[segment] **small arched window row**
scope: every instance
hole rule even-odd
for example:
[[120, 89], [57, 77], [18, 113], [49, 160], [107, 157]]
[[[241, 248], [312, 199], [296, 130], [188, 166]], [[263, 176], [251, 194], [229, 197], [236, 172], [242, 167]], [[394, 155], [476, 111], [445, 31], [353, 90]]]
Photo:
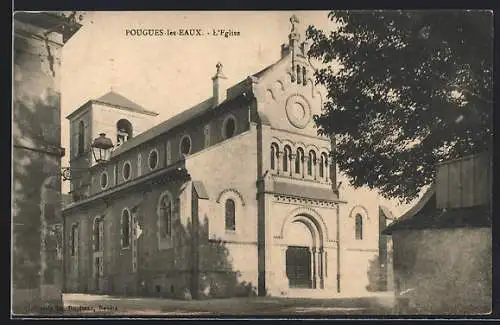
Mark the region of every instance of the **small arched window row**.
[[290, 146], [289, 145], [285, 145], [283, 150], [282, 163], [282, 169], [284, 172], [288, 172], [291, 170], [291, 166], [290, 166], [292, 158], [292, 150]]
[[300, 64], [296, 64], [298, 65], [292, 67], [292, 71], [291, 80], [293, 82], [297, 82], [297, 84], [302, 85], [307, 85], [308, 76], [308, 72], [305, 66], [301, 66]]
[[328, 156], [327, 154], [323, 152], [320, 156], [319, 169], [319, 177], [322, 178], [326, 177], [327, 173], [328, 163]]
[[294, 149], [288, 144], [284, 145], [282, 151], [280, 151], [280, 147], [277, 142], [272, 142], [270, 148], [270, 169], [274, 171], [280, 170], [286, 173], [294, 173], [302, 176], [315, 177], [313, 178], [328, 180], [329, 154], [323, 151], [322, 150], [319, 155], [316, 150], [310, 148], [307, 152], [300, 146]]
[[295, 173], [297, 174], [301, 174], [303, 169], [304, 161], [304, 149], [303, 149], [299, 147], [295, 152]]

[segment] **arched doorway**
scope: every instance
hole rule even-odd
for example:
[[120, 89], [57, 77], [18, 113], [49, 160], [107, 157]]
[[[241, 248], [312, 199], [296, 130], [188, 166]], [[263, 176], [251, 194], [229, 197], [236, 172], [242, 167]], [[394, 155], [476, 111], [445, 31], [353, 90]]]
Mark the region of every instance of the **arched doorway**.
[[311, 264], [311, 248], [314, 246], [311, 233], [306, 224], [300, 221], [294, 221], [288, 226], [287, 237], [288, 239], [286, 253], [286, 273], [289, 283], [289, 288], [312, 288], [312, 279], [311, 275], [312, 271]]
[[286, 245], [285, 254], [285, 266], [288, 283], [288, 288], [306, 288], [315, 289], [319, 287], [323, 289], [323, 247], [322, 232], [317, 222], [313, 217], [306, 215], [296, 215], [286, 224], [284, 234], [284, 244]]

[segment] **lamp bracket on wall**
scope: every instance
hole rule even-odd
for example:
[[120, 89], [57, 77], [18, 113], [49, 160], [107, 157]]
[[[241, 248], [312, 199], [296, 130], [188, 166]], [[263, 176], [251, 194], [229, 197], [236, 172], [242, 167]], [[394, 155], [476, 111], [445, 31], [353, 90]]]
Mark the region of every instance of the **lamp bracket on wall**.
[[61, 171], [60, 174], [62, 178], [63, 181], [73, 180], [77, 179], [82, 178], [82, 174], [80, 173], [76, 173], [74, 172], [81, 171], [85, 171], [89, 169], [77, 168], [65, 167], [61, 167]]

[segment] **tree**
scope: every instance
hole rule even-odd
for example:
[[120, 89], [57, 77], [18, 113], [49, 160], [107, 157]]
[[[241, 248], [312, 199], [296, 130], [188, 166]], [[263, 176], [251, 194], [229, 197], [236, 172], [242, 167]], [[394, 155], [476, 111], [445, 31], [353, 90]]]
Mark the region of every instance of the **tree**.
[[321, 61], [324, 65], [315, 72], [316, 83], [327, 87], [327, 98], [321, 115], [314, 117], [320, 134], [329, 135], [335, 134], [336, 147], [333, 154], [341, 171], [345, 172], [354, 187], [366, 185], [380, 190], [383, 196], [407, 202], [418, 196], [420, 189], [434, 181], [435, 163], [491, 149], [492, 123], [493, 16], [491, 11], [437, 10], [433, 11], [335, 11], [328, 14], [334, 28], [329, 34], [310, 25], [306, 35], [312, 42], [309, 52], [310, 57]]

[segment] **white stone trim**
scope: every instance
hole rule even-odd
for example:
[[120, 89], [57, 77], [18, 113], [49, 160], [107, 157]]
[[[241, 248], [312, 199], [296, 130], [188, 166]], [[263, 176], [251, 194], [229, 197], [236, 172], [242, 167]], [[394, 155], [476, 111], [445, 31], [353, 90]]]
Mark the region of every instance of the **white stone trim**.
[[[192, 140], [189, 134], [185, 134], [181, 136], [179, 143], [179, 151], [180, 157], [183, 157], [183, 155], [189, 155], [192, 151]], [[189, 139], [190, 147], [188, 152], [187, 153], [183, 153], [182, 150], [182, 143], [185, 138], [187, 138]]]
[[[127, 181], [131, 179], [132, 173], [132, 166], [130, 161], [128, 160], [126, 161], [125, 161], [122, 167], [122, 177], [124, 181]], [[125, 177], [125, 172], [124, 172], [126, 164], [127, 165], [129, 165], [129, 176], [127, 177]]]
[[[102, 171], [104, 172], [101, 172], [99, 179], [100, 186], [102, 190], [104, 190], [108, 188], [109, 184], [109, 176], [106, 170]], [[106, 179], [106, 183], [103, 187], [103, 177], [104, 175]]]
[[[154, 149], [151, 149], [148, 155], [148, 166], [151, 172], [157, 169], [159, 165], [159, 161], [160, 159], [158, 150], [156, 148], [152, 148]], [[154, 167], [151, 167], [151, 158], [153, 153], [156, 153], [156, 163]]]

